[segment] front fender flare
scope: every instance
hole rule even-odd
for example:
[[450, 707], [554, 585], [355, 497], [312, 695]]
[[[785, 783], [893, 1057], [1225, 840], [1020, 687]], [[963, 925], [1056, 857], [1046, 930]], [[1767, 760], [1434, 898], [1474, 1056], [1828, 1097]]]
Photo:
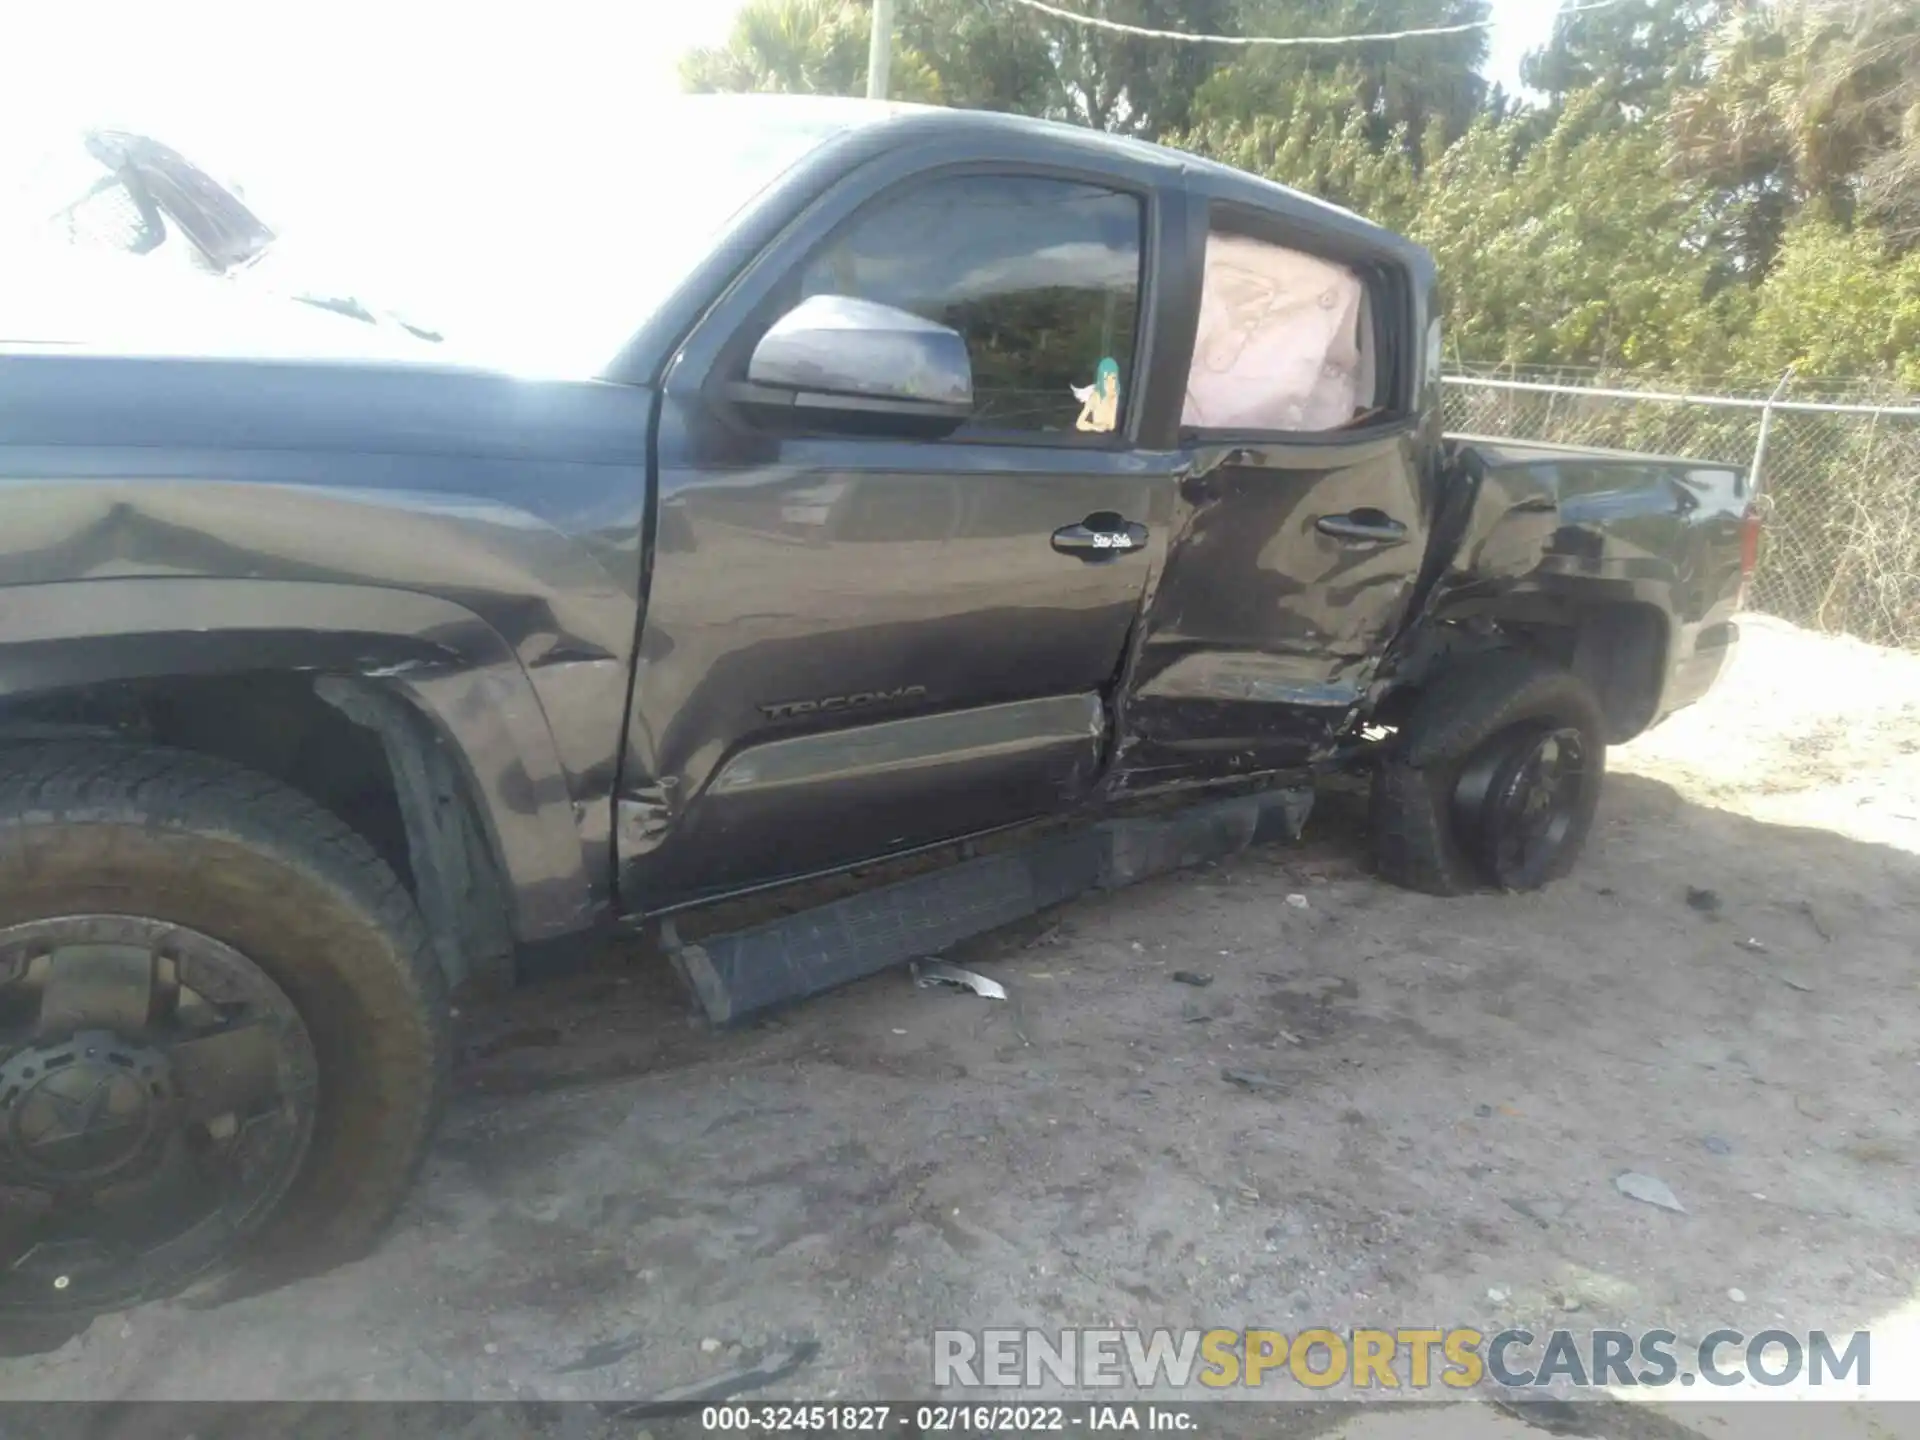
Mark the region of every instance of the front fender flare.
[[556, 938], [590, 926], [604, 906], [610, 877], [595, 879], [557, 746], [532, 683], [507, 641], [475, 615], [451, 601], [406, 590], [292, 581], [170, 578], [100, 579], [0, 588], [0, 701], [93, 685], [176, 676], [270, 672], [354, 676], [381, 684], [423, 714], [456, 758], [511, 892], [509, 905], [515, 937], [524, 944]]

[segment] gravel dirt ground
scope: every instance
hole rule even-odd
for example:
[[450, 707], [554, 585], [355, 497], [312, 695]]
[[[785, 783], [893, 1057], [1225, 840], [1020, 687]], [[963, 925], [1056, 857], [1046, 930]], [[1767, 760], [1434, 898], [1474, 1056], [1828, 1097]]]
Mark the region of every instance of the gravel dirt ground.
[[[1715, 1328], [1873, 1329], [1874, 1398], [1920, 1398], [1920, 1108], [1920, 659], [1753, 618], [1735, 666], [1709, 701], [1615, 756], [1590, 853], [1574, 877], [1538, 895], [1443, 901], [1389, 889], [1366, 873], [1355, 794], [1326, 795], [1303, 841], [1079, 903], [954, 955], [1006, 984], [1009, 1003], [923, 989], [889, 973], [737, 1034], [704, 1031], [658, 960], [637, 953], [465, 1017], [461, 1092], [414, 1202], [377, 1255], [328, 1275], [207, 1311], [166, 1304], [105, 1318], [55, 1354], [0, 1363], [0, 1394], [21, 1399], [642, 1399], [797, 1356], [762, 1396], [925, 1396], [933, 1329], [960, 1326], [1331, 1327], [1432, 1325], [1669, 1328], [1694, 1339]], [[1538, 1432], [1486, 1405], [1397, 1415], [1353, 1406], [1297, 1414], [1290, 1433], [1502, 1435]], [[1677, 1214], [1625, 1197], [1613, 1181], [1624, 1170], [1657, 1175], [1686, 1208]], [[1632, 1406], [1577, 1433], [1684, 1434]], [[1819, 1433], [1868, 1435], [1831, 1408]]]

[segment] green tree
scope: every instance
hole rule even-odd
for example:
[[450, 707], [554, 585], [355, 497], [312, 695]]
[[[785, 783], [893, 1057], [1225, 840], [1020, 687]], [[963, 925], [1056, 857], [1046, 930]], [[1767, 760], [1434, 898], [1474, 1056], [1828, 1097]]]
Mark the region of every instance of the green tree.
[[1643, 367], [1664, 370], [1697, 369], [1741, 318], [1735, 297], [1711, 298], [1711, 258], [1691, 243], [1701, 224], [1698, 198], [1665, 174], [1665, 137], [1658, 126], [1625, 119], [1603, 89], [1569, 97], [1558, 121], [1543, 142], [1521, 146], [1521, 122], [1482, 122], [1427, 169], [1410, 233], [1432, 249], [1449, 296], [1448, 326], [1454, 351], [1471, 360]]
[[1893, 242], [1903, 247], [1920, 243], [1920, 9], [1905, 0], [1785, 0], [1731, 17], [1714, 36], [1712, 74], [1699, 85], [1675, 97], [1672, 114], [1675, 155], [1684, 172], [1719, 189], [1727, 222], [1725, 240], [1754, 284], [1768, 275], [1788, 225], [1803, 205], [1811, 204], [1841, 226], [1862, 218], [1882, 225]]
[[[1423, 136], [1436, 129], [1448, 140], [1460, 135], [1485, 105], [1490, 91], [1479, 71], [1487, 56], [1487, 31], [1475, 28], [1458, 34], [1335, 47], [1251, 48], [1218, 69], [1202, 87], [1193, 106], [1196, 121], [1212, 126], [1251, 125], [1271, 116], [1292, 113], [1303, 86], [1312, 85], [1318, 94], [1338, 93], [1347, 112], [1360, 116], [1369, 142], [1378, 149], [1398, 139], [1416, 158]], [[1246, 34], [1339, 36], [1474, 24], [1489, 18], [1489, 0], [1246, 0], [1240, 24]]]
[[1401, 143], [1375, 148], [1361, 116], [1329, 90], [1299, 94], [1292, 109], [1248, 124], [1206, 123], [1177, 139], [1186, 147], [1328, 198], [1417, 238], [1434, 252], [1446, 294], [1449, 348], [1470, 361], [1631, 366], [1681, 371], [1724, 359], [1725, 338], [1745, 320], [1741, 294], [1712, 295], [1713, 258], [1693, 242], [1704, 222], [1699, 195], [1667, 171], [1665, 134], [1658, 124], [1628, 119], [1604, 90], [1571, 96], [1545, 138], [1529, 145], [1530, 118], [1481, 118], [1452, 146], [1430, 134], [1418, 169]]
[[[1809, 106], [1824, 123], [1858, 135], [1864, 156], [1860, 171], [1862, 211], [1885, 230], [1901, 248], [1920, 246], [1920, 8], [1906, 0], [1868, 0], [1855, 6], [1839, 39], [1815, 71]], [[1828, 0], [1829, 14], [1838, 8]]]
[[[890, 86], [891, 97], [1031, 114], [1149, 138], [1187, 123], [1194, 94], [1218, 62], [1218, 47], [1122, 36], [990, 0], [908, 0], [897, 8]], [[864, 93], [871, 8], [869, 0], [749, 0], [723, 45], [690, 53], [680, 67], [685, 88], [703, 91], [781, 91], [844, 94]], [[1082, 12], [1140, 26], [1211, 33], [1234, 23], [1234, 0], [1086, 0]]]
[[[1552, 45], [1529, 61], [1528, 77], [1553, 95], [1538, 109], [1488, 89], [1479, 78], [1484, 32], [1333, 49], [1242, 49], [1110, 35], [995, 0], [902, 0], [895, 39], [894, 92], [903, 97], [1046, 116], [1161, 140], [1295, 186], [1416, 237], [1434, 251], [1447, 295], [1450, 350], [1468, 361], [1631, 367], [1686, 377], [1773, 376], [1792, 364], [1804, 375], [1874, 377], [1920, 387], [1920, 4], [1907, 0], [1627, 0], [1614, 8], [1561, 14]], [[688, 56], [682, 72], [690, 89], [863, 92], [869, 10], [867, 0], [750, 0], [724, 45]], [[1083, 13], [1187, 33], [1340, 34], [1460, 23], [1486, 14], [1485, 0], [1068, 0]]]
[[[1121, 35], [1063, 20], [1040, 16], [1036, 23], [1056, 67], [1055, 101], [1047, 113], [1082, 125], [1152, 139], [1189, 124], [1196, 93], [1225, 57], [1221, 46]], [[1072, 7], [1081, 13], [1144, 28], [1199, 34], [1239, 34], [1234, 0], [1078, 0]]]
[[1724, 23], [1714, 40], [1712, 78], [1676, 94], [1669, 116], [1674, 162], [1681, 173], [1707, 187], [1713, 195], [1706, 245], [1723, 259], [1723, 277], [1757, 286], [1772, 268], [1790, 221], [1809, 198], [1796, 162], [1794, 140], [1784, 116], [1784, 97], [1805, 83], [1797, 45], [1770, 17], [1743, 13]]
[[1302, 82], [1280, 110], [1245, 121], [1205, 120], [1188, 132], [1166, 137], [1167, 143], [1271, 179], [1342, 206], [1379, 223], [1400, 229], [1411, 224], [1417, 212], [1419, 180], [1413, 158], [1400, 142], [1377, 147], [1372, 140], [1370, 118], [1352, 103], [1348, 85], [1338, 76]]
[[1910, 389], [1920, 390], [1920, 251], [1890, 256], [1878, 233], [1865, 227], [1849, 232], [1824, 217], [1809, 215], [1790, 230], [1775, 267], [1758, 291], [1756, 312], [1741, 351], [1746, 367], [1758, 374], [1778, 374], [1790, 365], [1812, 376], [1889, 377]]
[[1059, 111], [1057, 64], [1044, 34], [1030, 13], [974, 0], [901, 0], [896, 6], [896, 43], [929, 60], [938, 71], [941, 102], [957, 107], [1046, 116]]
[[[683, 89], [695, 92], [759, 92], [849, 95], [865, 94], [870, 7], [855, 0], [747, 0], [722, 45], [690, 51], [679, 63]], [[897, 46], [890, 64], [890, 91], [895, 98], [939, 102], [944, 98], [941, 77], [915, 48]]]
[[1602, 8], [1592, 8], [1589, 0], [1563, 0], [1549, 44], [1522, 61], [1523, 83], [1550, 95], [1556, 107], [1571, 94], [1601, 88], [1619, 103], [1642, 115], [1660, 111], [1675, 92], [1700, 84], [1706, 72], [1711, 36], [1735, 9], [1735, 0], [1627, 0]]

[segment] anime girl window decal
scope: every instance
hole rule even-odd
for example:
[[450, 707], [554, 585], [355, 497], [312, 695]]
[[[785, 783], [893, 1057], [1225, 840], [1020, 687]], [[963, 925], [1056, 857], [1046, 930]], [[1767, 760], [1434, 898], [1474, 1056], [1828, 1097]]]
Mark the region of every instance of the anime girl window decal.
[[1094, 383], [1089, 387], [1070, 386], [1075, 398], [1082, 402], [1082, 408], [1076, 422], [1076, 429], [1085, 432], [1111, 432], [1116, 429], [1120, 403], [1120, 377], [1117, 362], [1111, 357], [1101, 358], [1096, 368]]

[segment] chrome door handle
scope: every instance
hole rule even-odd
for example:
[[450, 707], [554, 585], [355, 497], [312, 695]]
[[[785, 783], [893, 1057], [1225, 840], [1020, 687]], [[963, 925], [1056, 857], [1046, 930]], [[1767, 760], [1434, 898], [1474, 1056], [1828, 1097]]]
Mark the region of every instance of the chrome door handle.
[[1325, 516], [1316, 521], [1316, 529], [1321, 533], [1335, 539], [1357, 543], [1394, 544], [1404, 542], [1408, 536], [1407, 526], [1376, 510], [1362, 509], [1345, 515]]

